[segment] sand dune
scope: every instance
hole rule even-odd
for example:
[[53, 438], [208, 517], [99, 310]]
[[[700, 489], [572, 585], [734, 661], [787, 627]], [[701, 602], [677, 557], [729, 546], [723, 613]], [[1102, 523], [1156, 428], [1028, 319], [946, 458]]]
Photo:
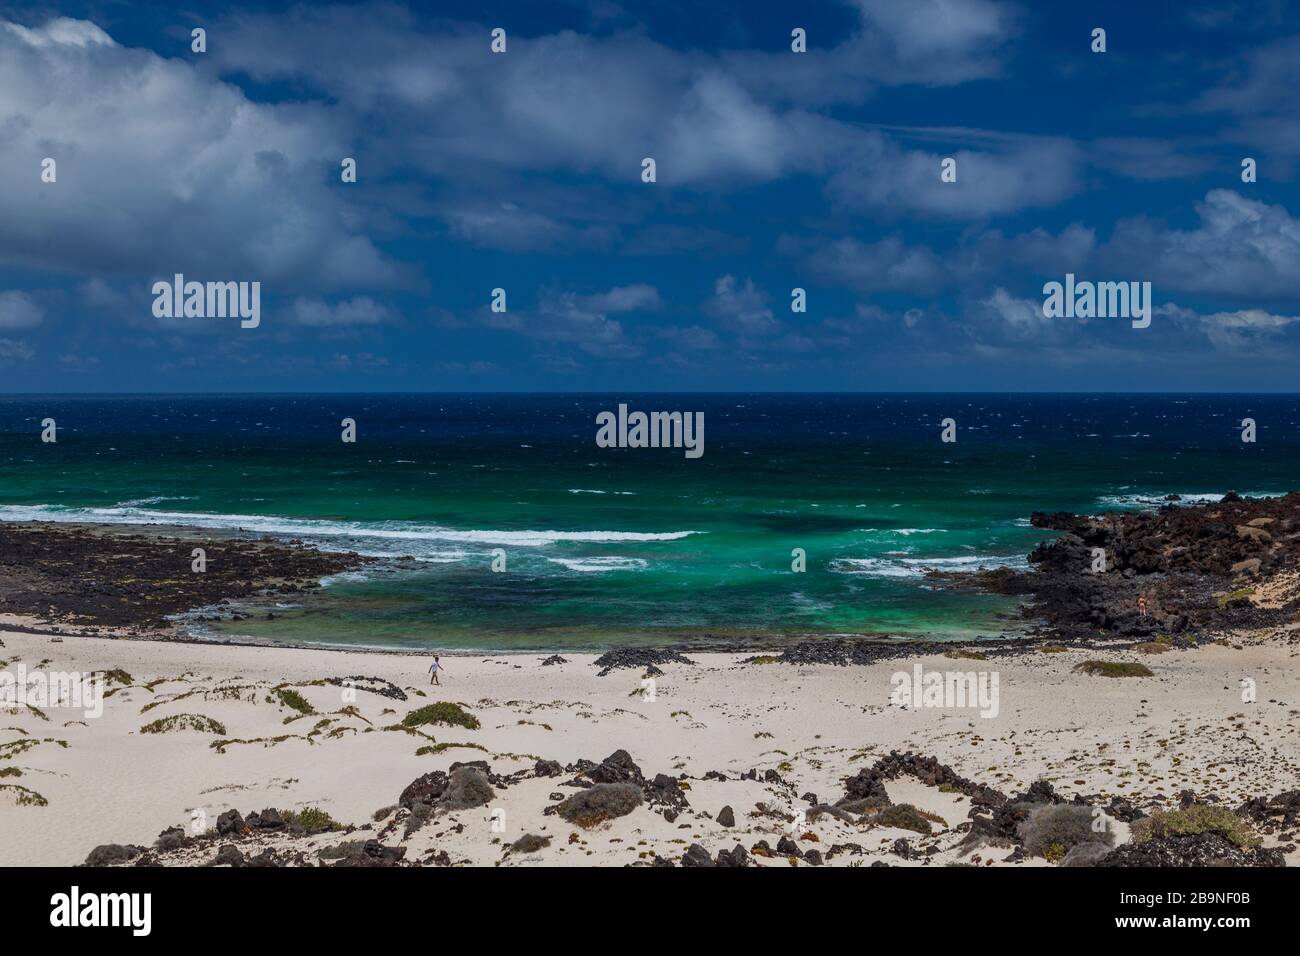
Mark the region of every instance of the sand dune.
[[[911, 669], [912, 660], [853, 667], [746, 664], [736, 654], [691, 654], [695, 664], [665, 664], [649, 699], [639, 668], [600, 676], [589, 655], [569, 655], [567, 663], [542, 667], [538, 655], [450, 656], [444, 686], [429, 688], [422, 656], [4, 633], [0, 659], [30, 669], [114, 672], [102, 716], [92, 720], [66, 708], [9, 708], [0, 717], [0, 864], [76, 864], [101, 843], [149, 846], [169, 827], [184, 828], [183, 845], [156, 857], [164, 863], [207, 863], [225, 840], [192, 837], [212, 829], [223, 812], [317, 808], [356, 832], [301, 835], [270, 829], [231, 839], [246, 859], [270, 847], [281, 862], [317, 862], [320, 848], [368, 838], [405, 850], [404, 862], [567, 865], [678, 861], [693, 843], [710, 853], [767, 841], [774, 855], [751, 857], [761, 865], [790, 865], [777, 842], [793, 838], [799, 863], [935, 865], [956, 861], [1001, 863], [1014, 852], [1010, 844], [963, 846], [971, 803], [967, 794], [905, 776], [885, 782], [889, 800], [927, 813], [932, 835], [880, 822], [875, 811], [799, 818], [794, 812], [845, 798], [845, 780], [894, 750], [927, 754], [973, 782], [1015, 795], [1042, 778], [1067, 800], [1078, 793], [1103, 804], [1118, 796], [1143, 807], [1172, 806], [1185, 789], [1235, 808], [1247, 799], [1294, 789], [1300, 776], [1300, 649], [1293, 632], [1235, 648], [1224, 644], [1147, 656], [1121, 651], [1038, 653], [987, 661], [919, 657], [926, 671], [995, 670], [999, 678], [999, 714], [988, 720], [969, 708], [904, 709], [891, 702], [891, 674]], [[538, 776], [537, 761], [599, 761], [625, 749], [648, 781], [669, 774], [685, 802], [674, 814], [652, 801], [588, 830], [544, 811], [575, 792], [572, 772]], [[488, 762], [494, 786], [488, 802], [460, 810], [440, 806], [410, 836], [405, 808], [375, 820], [417, 777], [475, 759]], [[400, 729], [406, 714], [434, 702], [455, 702], [480, 723], [477, 729], [436, 724]], [[1155, 676], [1117, 679], [1085, 676], [1073, 669], [1084, 657], [1143, 661]], [[325, 682], [355, 676], [380, 678], [401, 689], [407, 700]], [[199, 728], [144, 734], [144, 725], [181, 715]], [[506, 848], [527, 833], [552, 839], [533, 854]], [[304, 715], [274, 690], [287, 684], [313, 712]], [[1257, 703], [1242, 703], [1241, 678], [1256, 680]], [[716, 820], [724, 805], [734, 809], [734, 827]], [[1111, 819], [1117, 841], [1128, 839], [1128, 826]], [[1037, 856], [1019, 865], [1047, 865]]]

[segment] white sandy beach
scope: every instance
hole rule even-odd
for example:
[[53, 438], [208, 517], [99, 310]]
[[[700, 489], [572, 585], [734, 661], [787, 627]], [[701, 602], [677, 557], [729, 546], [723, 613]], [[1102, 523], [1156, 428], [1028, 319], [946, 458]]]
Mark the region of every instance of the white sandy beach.
[[[4, 751], [0, 782], [0, 864], [78, 864], [99, 843], [150, 845], [167, 827], [210, 828], [224, 810], [321, 808], [341, 823], [373, 828], [355, 835], [407, 846], [406, 861], [423, 861], [443, 850], [455, 864], [619, 865], [664, 856], [677, 860], [691, 842], [715, 851], [793, 835], [804, 848], [857, 843], [864, 853], [839, 853], [829, 863], [920, 865], [889, 853], [896, 839], [909, 838], [930, 866], [956, 860], [969, 800], [905, 777], [888, 783], [889, 796], [942, 818], [931, 838], [898, 828], [853, 824], [824, 815], [790, 833], [790, 824], [755, 810], [758, 803], [783, 811], [807, 807], [806, 791], [831, 804], [844, 795], [843, 779], [894, 749], [930, 755], [977, 782], [1016, 794], [1041, 777], [1063, 794], [1119, 795], [1140, 803], [1190, 789], [1236, 808], [1244, 799], [1294, 789], [1300, 779], [1300, 646], [1279, 636], [1238, 648], [1222, 645], [1150, 655], [1102, 651], [1035, 654], [985, 661], [918, 657], [924, 669], [997, 671], [1000, 713], [988, 720], [974, 710], [906, 709], [890, 705], [891, 674], [911, 669], [914, 659], [854, 667], [741, 664], [742, 654], [696, 654], [697, 665], [668, 664], [646, 700], [639, 669], [598, 676], [590, 655], [568, 655], [568, 664], [542, 667], [538, 655], [448, 656], [443, 687], [428, 687], [424, 656], [1, 633], [0, 660], [53, 671], [126, 671], [131, 682], [114, 690], [97, 720], [65, 708], [10, 708], [2, 718], [0, 747], [20, 740], [37, 743]], [[537, 760], [598, 760], [624, 748], [647, 775], [685, 775], [689, 807], [672, 823], [646, 807], [586, 831], [542, 811], [571, 776], [525, 779], [497, 792], [489, 805], [442, 815], [405, 841], [372, 818], [417, 777], [459, 761], [485, 759], [502, 776], [533, 766]], [[416, 755], [434, 740], [388, 728], [414, 708], [439, 700], [459, 702], [481, 722], [479, 730], [425, 725], [437, 743], [474, 745]], [[386, 678], [406, 690], [406, 702], [355, 690], [355, 713], [337, 714], [349, 703], [340, 687], [307, 682], [354, 675]], [[1155, 677], [1111, 679], [1075, 673], [1071, 667], [1087, 657], [1145, 662]], [[145, 735], [142, 725], [175, 714], [198, 714], [224, 724], [226, 734], [187, 730]], [[272, 686], [294, 684], [317, 714], [303, 716], [266, 698]], [[536, 854], [507, 853], [505, 847], [525, 833], [554, 838]], [[340, 837], [330, 834], [296, 841], [307, 853]], [[725, 804], [734, 808], [737, 826], [726, 829], [713, 819]], [[1242, 703], [1241, 678], [1256, 680], [1257, 703]], [[978, 862], [1002, 861], [1008, 849], [984, 849]], [[41, 795], [46, 806], [23, 800], [18, 786]], [[767, 769], [776, 769], [786, 785], [761, 781]], [[213, 750], [212, 739], [252, 741]], [[736, 779], [756, 767], [760, 780]], [[729, 779], [701, 780], [711, 770]], [[777, 857], [759, 864], [789, 866]]]

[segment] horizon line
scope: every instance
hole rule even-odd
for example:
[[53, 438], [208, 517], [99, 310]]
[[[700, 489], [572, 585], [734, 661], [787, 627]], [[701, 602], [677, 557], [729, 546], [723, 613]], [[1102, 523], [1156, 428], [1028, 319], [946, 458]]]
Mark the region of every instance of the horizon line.
[[616, 391], [607, 389], [541, 390], [351, 390], [328, 391], [302, 390], [252, 391], [207, 390], [193, 391], [148, 391], [0, 392], [0, 399], [74, 398], [224, 397], [365, 395], [369, 396], [474, 395], [497, 396], [550, 396], [689, 395], [722, 396], [788, 395], [795, 396], [823, 395], [830, 396], [859, 395], [975, 395], [1035, 397], [1048, 396], [1262, 396], [1300, 396], [1300, 391], [1266, 390], [1249, 391], [1231, 390], [1162, 390], [1156, 389], [1131, 391], [1037, 390], [1006, 390], [978, 389], [974, 390], [902, 389], [872, 390], [766, 390], [640, 389], [631, 388]]

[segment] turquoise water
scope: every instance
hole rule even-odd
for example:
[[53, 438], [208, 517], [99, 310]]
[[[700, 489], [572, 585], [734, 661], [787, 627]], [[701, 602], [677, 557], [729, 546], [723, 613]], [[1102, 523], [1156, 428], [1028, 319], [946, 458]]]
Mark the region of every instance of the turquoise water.
[[[163, 522], [252, 530], [379, 556], [416, 558], [413, 570], [383, 564], [361, 575], [343, 575], [307, 600], [275, 609], [276, 617], [221, 624], [215, 632], [271, 640], [442, 648], [578, 648], [630, 643], [844, 634], [967, 636], [1004, 633], [1015, 604], [1004, 598], [933, 588], [924, 571], [1019, 565], [1043, 534], [1027, 526], [1031, 511], [1147, 507], [1163, 494], [1282, 493], [1300, 483], [1300, 400], [1294, 396], [716, 395], [434, 395], [0, 397], [0, 520]], [[622, 402], [634, 409], [705, 412], [705, 454], [692, 461], [679, 449], [599, 448], [595, 415]], [[1241, 418], [1258, 420], [1259, 441], [1240, 442]], [[58, 422], [58, 443], [40, 442], [41, 419]], [[357, 443], [339, 440], [343, 417], [357, 420]], [[940, 421], [957, 420], [957, 443], [940, 442]], [[806, 551], [806, 572], [791, 571], [794, 548]], [[505, 572], [491, 570], [496, 550], [504, 553]]]

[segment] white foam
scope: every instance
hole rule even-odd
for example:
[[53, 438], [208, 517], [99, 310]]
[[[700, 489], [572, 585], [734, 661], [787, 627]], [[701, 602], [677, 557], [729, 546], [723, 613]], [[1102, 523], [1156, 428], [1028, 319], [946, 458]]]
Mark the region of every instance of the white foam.
[[583, 573], [601, 573], [613, 571], [634, 571], [643, 569], [648, 566], [645, 560], [637, 558], [617, 556], [596, 556], [583, 558], [548, 558], [549, 562], [560, 565], [571, 571]]
[[[1108, 508], [1153, 508], [1165, 505], [1195, 505], [1208, 503], [1212, 504], [1220, 502], [1224, 495], [1220, 493], [1184, 493], [1179, 495], [1179, 500], [1169, 501], [1162, 494], [1132, 494], [1099, 496], [1098, 503]], [[1242, 497], [1255, 498], [1263, 498], [1282, 497], [1284, 493], [1278, 492], [1249, 492], [1239, 493]]]
[[594, 543], [675, 541], [700, 532], [688, 531], [663, 532], [526, 530], [514, 531], [480, 529], [464, 530], [404, 521], [362, 522], [273, 516], [170, 511], [121, 506], [105, 508], [78, 508], [53, 505], [0, 505], [0, 521], [43, 521], [69, 523], [172, 525], [219, 530], [237, 530], [309, 540], [322, 548], [353, 551], [370, 556], [410, 554], [430, 560], [459, 560], [461, 555], [453, 555], [434, 545], [447, 543], [541, 547], [565, 541]]
[[893, 558], [839, 558], [832, 561], [829, 566], [833, 572], [883, 578], [920, 578], [930, 571], [969, 571], [1002, 568], [1026, 569], [1029, 565], [1026, 557], [1022, 555], [1003, 556], [985, 555], [970, 555], [953, 557]]
[[840, 558], [830, 561], [830, 569], [835, 573], [861, 575], [871, 577], [899, 578], [920, 577], [922, 572], [899, 565], [893, 561], [877, 558]]

